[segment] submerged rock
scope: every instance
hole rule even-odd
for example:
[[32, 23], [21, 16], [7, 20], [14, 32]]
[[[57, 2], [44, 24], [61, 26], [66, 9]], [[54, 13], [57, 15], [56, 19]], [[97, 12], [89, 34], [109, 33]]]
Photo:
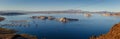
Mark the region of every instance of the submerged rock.
[[0, 17], [0, 22], [4, 20], [6, 19], [4, 17]]
[[115, 24], [107, 34], [104, 34], [97, 37], [92, 37], [89, 39], [120, 39], [120, 23], [116, 24]]

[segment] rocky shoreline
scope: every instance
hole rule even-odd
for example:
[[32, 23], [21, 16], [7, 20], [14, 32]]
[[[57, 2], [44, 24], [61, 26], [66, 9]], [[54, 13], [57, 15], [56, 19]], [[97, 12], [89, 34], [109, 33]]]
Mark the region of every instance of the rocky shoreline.
[[26, 34], [16, 34], [17, 31], [11, 29], [1, 28], [0, 29], [0, 39], [37, 39], [37, 37], [35, 36], [30, 35]]
[[[26, 34], [15, 34], [18, 32], [16, 30], [4, 28], [0, 27], [0, 39], [39, 39], [35, 36], [34, 36]], [[4, 20], [6, 19], [4, 17], [0, 17], [0, 22]], [[0, 26], [1, 26], [1, 25], [0, 24]]]
[[116, 24], [115, 24], [107, 34], [103, 34], [97, 37], [95, 36], [90, 37], [90, 39], [120, 39], [120, 23]]

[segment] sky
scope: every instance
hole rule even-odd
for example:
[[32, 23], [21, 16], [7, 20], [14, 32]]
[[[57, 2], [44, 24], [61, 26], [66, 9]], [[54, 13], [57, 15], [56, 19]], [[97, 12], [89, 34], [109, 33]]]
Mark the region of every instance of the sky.
[[0, 10], [18, 10], [33, 11], [47, 11], [62, 10], [66, 10], [73, 9], [77, 10], [92, 11], [115, 11], [119, 12], [120, 10], [119, 6], [120, 8], [120, 0], [0, 0]]

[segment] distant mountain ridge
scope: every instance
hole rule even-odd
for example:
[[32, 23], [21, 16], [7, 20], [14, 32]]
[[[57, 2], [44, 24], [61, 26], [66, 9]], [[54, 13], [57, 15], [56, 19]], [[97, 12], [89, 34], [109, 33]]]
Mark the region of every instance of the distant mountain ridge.
[[67, 10], [55, 11], [28, 11], [16, 10], [10, 10], [4, 11], [0, 11], [0, 13], [9, 13], [13, 12], [20, 13], [115, 13], [115, 12], [103, 11], [95, 11], [97, 12], [87, 11], [79, 10], [69, 9], [71, 10]]

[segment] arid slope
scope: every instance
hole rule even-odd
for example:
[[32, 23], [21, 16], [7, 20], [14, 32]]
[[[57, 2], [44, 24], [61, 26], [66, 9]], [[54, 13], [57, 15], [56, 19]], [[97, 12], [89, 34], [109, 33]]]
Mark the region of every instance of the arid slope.
[[115, 24], [107, 34], [103, 34], [100, 36], [96, 37], [92, 37], [89, 39], [120, 39], [120, 23], [116, 24]]

